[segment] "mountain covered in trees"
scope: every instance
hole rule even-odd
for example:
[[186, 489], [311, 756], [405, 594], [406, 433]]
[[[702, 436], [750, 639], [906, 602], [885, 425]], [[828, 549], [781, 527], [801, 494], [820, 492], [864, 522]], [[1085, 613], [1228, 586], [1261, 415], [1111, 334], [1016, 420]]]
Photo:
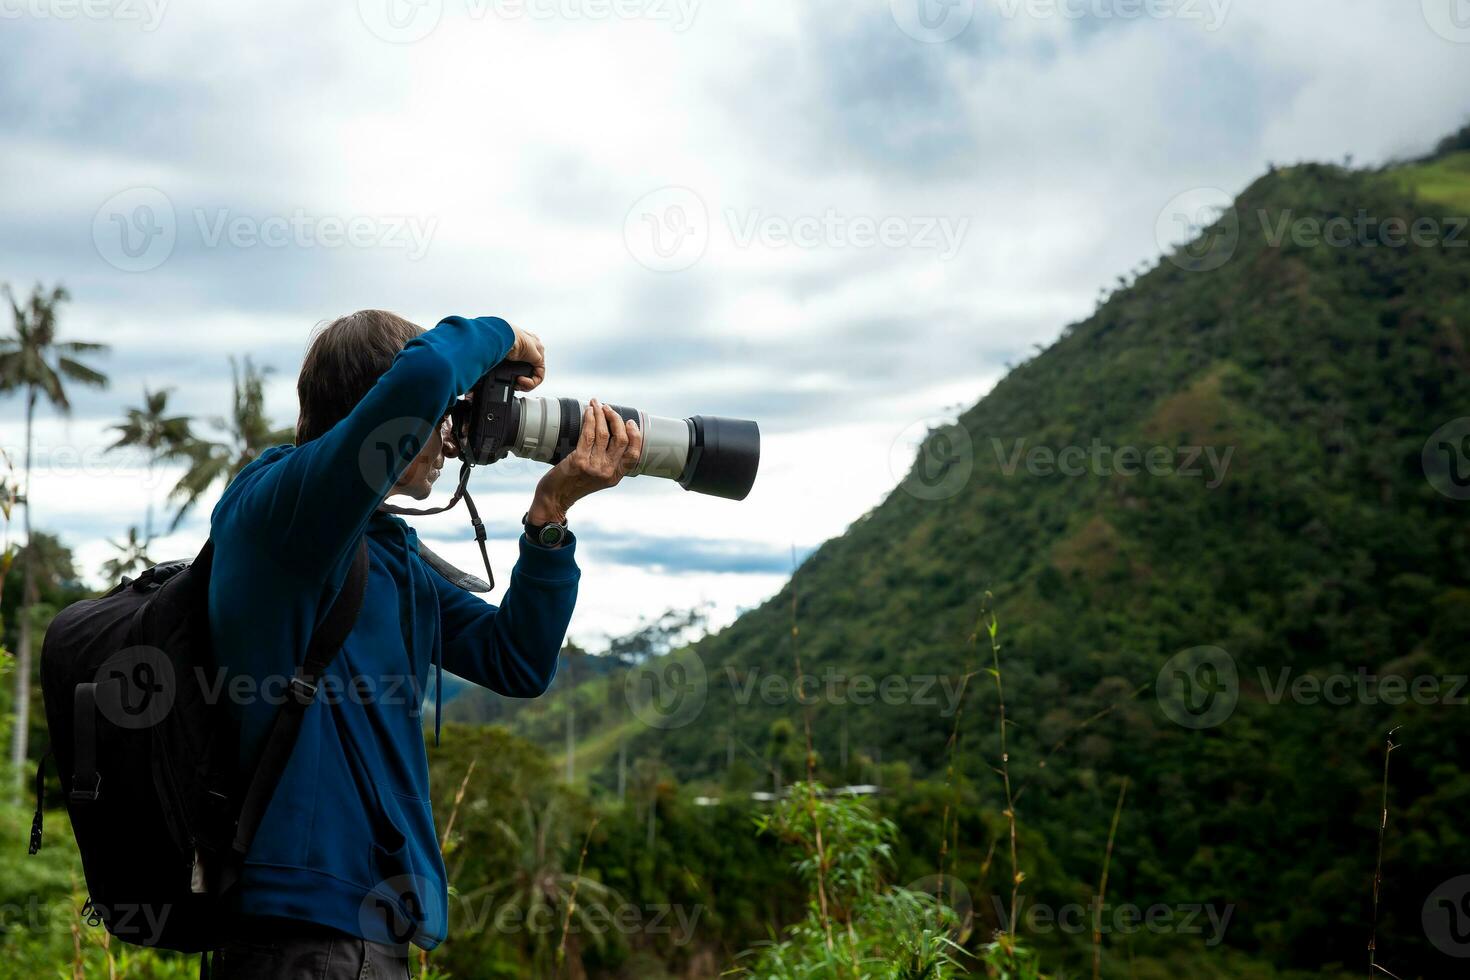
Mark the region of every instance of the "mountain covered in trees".
[[[1011, 887], [998, 719], [1004, 697], [1023, 900], [1054, 909], [1092, 898], [1122, 782], [1128, 782], [1110, 861], [1109, 901], [1175, 910], [1166, 940], [1209, 959], [1227, 949], [1303, 970], [1362, 969], [1376, 916], [1377, 961], [1401, 977], [1451, 975], [1452, 911], [1437, 888], [1470, 870], [1470, 835], [1462, 819], [1470, 794], [1470, 688], [1470, 420], [1470, 346], [1470, 129], [1427, 158], [1368, 171], [1320, 163], [1270, 169], [1191, 241], [1103, 299], [1095, 313], [1009, 375], [951, 426], [931, 433], [910, 475], [877, 507], [809, 557], [778, 594], [725, 629], [677, 652], [613, 671], [582, 671], [547, 699], [508, 715], [517, 730], [554, 749], [571, 736], [576, 777], [619, 793], [633, 759], [724, 795], [774, 790], [807, 774], [807, 725], [818, 779], [911, 789], [899, 825], [936, 824], [951, 791], [960, 803], [950, 869], [970, 890], [981, 929], [1002, 926]], [[1190, 907], [1229, 916], [1218, 931], [1178, 924]], [[982, 604], [996, 616], [1001, 686], [997, 684]], [[1379, 909], [1372, 889], [1385, 799]], [[466, 718], [480, 710], [471, 698], [453, 707]]]

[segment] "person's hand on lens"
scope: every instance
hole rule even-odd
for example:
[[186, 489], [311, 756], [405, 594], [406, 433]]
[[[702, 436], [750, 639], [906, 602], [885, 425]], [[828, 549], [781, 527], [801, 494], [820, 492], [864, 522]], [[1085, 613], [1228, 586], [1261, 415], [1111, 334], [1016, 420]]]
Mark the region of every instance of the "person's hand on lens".
[[567, 511], [573, 503], [591, 493], [614, 486], [636, 466], [641, 454], [643, 437], [636, 422], [626, 422], [612, 408], [593, 399], [583, 413], [579, 438], [575, 449], [547, 472], [538, 483], [529, 516], [531, 524], [565, 521]]
[[516, 384], [519, 391], [529, 391], [540, 385], [545, 377], [545, 346], [537, 335], [510, 323], [515, 335], [515, 342], [506, 356], [506, 360], [527, 362], [535, 368], [532, 376], [518, 378]]

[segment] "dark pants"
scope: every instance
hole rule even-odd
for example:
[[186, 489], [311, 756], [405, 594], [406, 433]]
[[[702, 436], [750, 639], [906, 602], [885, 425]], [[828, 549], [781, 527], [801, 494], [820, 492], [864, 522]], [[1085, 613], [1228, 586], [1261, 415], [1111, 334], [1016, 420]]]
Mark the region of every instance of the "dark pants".
[[410, 977], [407, 947], [386, 946], [312, 924], [277, 920], [250, 920], [238, 929], [235, 936], [213, 954], [211, 975], [216, 980], [406, 980]]

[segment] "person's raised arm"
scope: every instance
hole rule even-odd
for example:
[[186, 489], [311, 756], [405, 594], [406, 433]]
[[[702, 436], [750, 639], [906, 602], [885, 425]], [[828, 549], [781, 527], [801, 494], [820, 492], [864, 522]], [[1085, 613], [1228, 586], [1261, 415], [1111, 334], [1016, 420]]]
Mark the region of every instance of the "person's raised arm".
[[535, 335], [520, 332], [499, 317], [464, 318], [452, 315], [407, 343], [386, 371], [348, 414], [322, 435], [294, 449], [250, 486], [244, 506], [253, 514], [268, 546], [285, 562], [303, 571], [324, 572], [340, 565], [347, 550], [431, 434], [453, 400], [508, 354], [544, 362]]

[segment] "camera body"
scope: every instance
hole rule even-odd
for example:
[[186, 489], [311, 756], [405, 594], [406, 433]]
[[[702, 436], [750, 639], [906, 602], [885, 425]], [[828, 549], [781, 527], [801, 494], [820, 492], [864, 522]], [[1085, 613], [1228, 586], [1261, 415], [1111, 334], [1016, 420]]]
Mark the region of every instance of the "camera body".
[[531, 375], [534, 371], [529, 363], [515, 361], [502, 361], [483, 376], [467, 394], [453, 403], [450, 412], [452, 430], [463, 459], [474, 465], [486, 465], [499, 461], [508, 453], [518, 423], [515, 396], [515, 382], [518, 377]]
[[[451, 405], [450, 414], [454, 437], [464, 460], [473, 465], [489, 465], [510, 454], [555, 465], [577, 445], [584, 406], [579, 400], [518, 396], [515, 381], [534, 372], [530, 363], [505, 360], [486, 373], [465, 396]], [[754, 421], [699, 415], [680, 420], [656, 416], [626, 406], [610, 405], [624, 420], [637, 422], [643, 435], [643, 450], [629, 476], [648, 475], [674, 480], [689, 491], [736, 500], [744, 499], [752, 488], [758, 468], [760, 449], [759, 427]]]

